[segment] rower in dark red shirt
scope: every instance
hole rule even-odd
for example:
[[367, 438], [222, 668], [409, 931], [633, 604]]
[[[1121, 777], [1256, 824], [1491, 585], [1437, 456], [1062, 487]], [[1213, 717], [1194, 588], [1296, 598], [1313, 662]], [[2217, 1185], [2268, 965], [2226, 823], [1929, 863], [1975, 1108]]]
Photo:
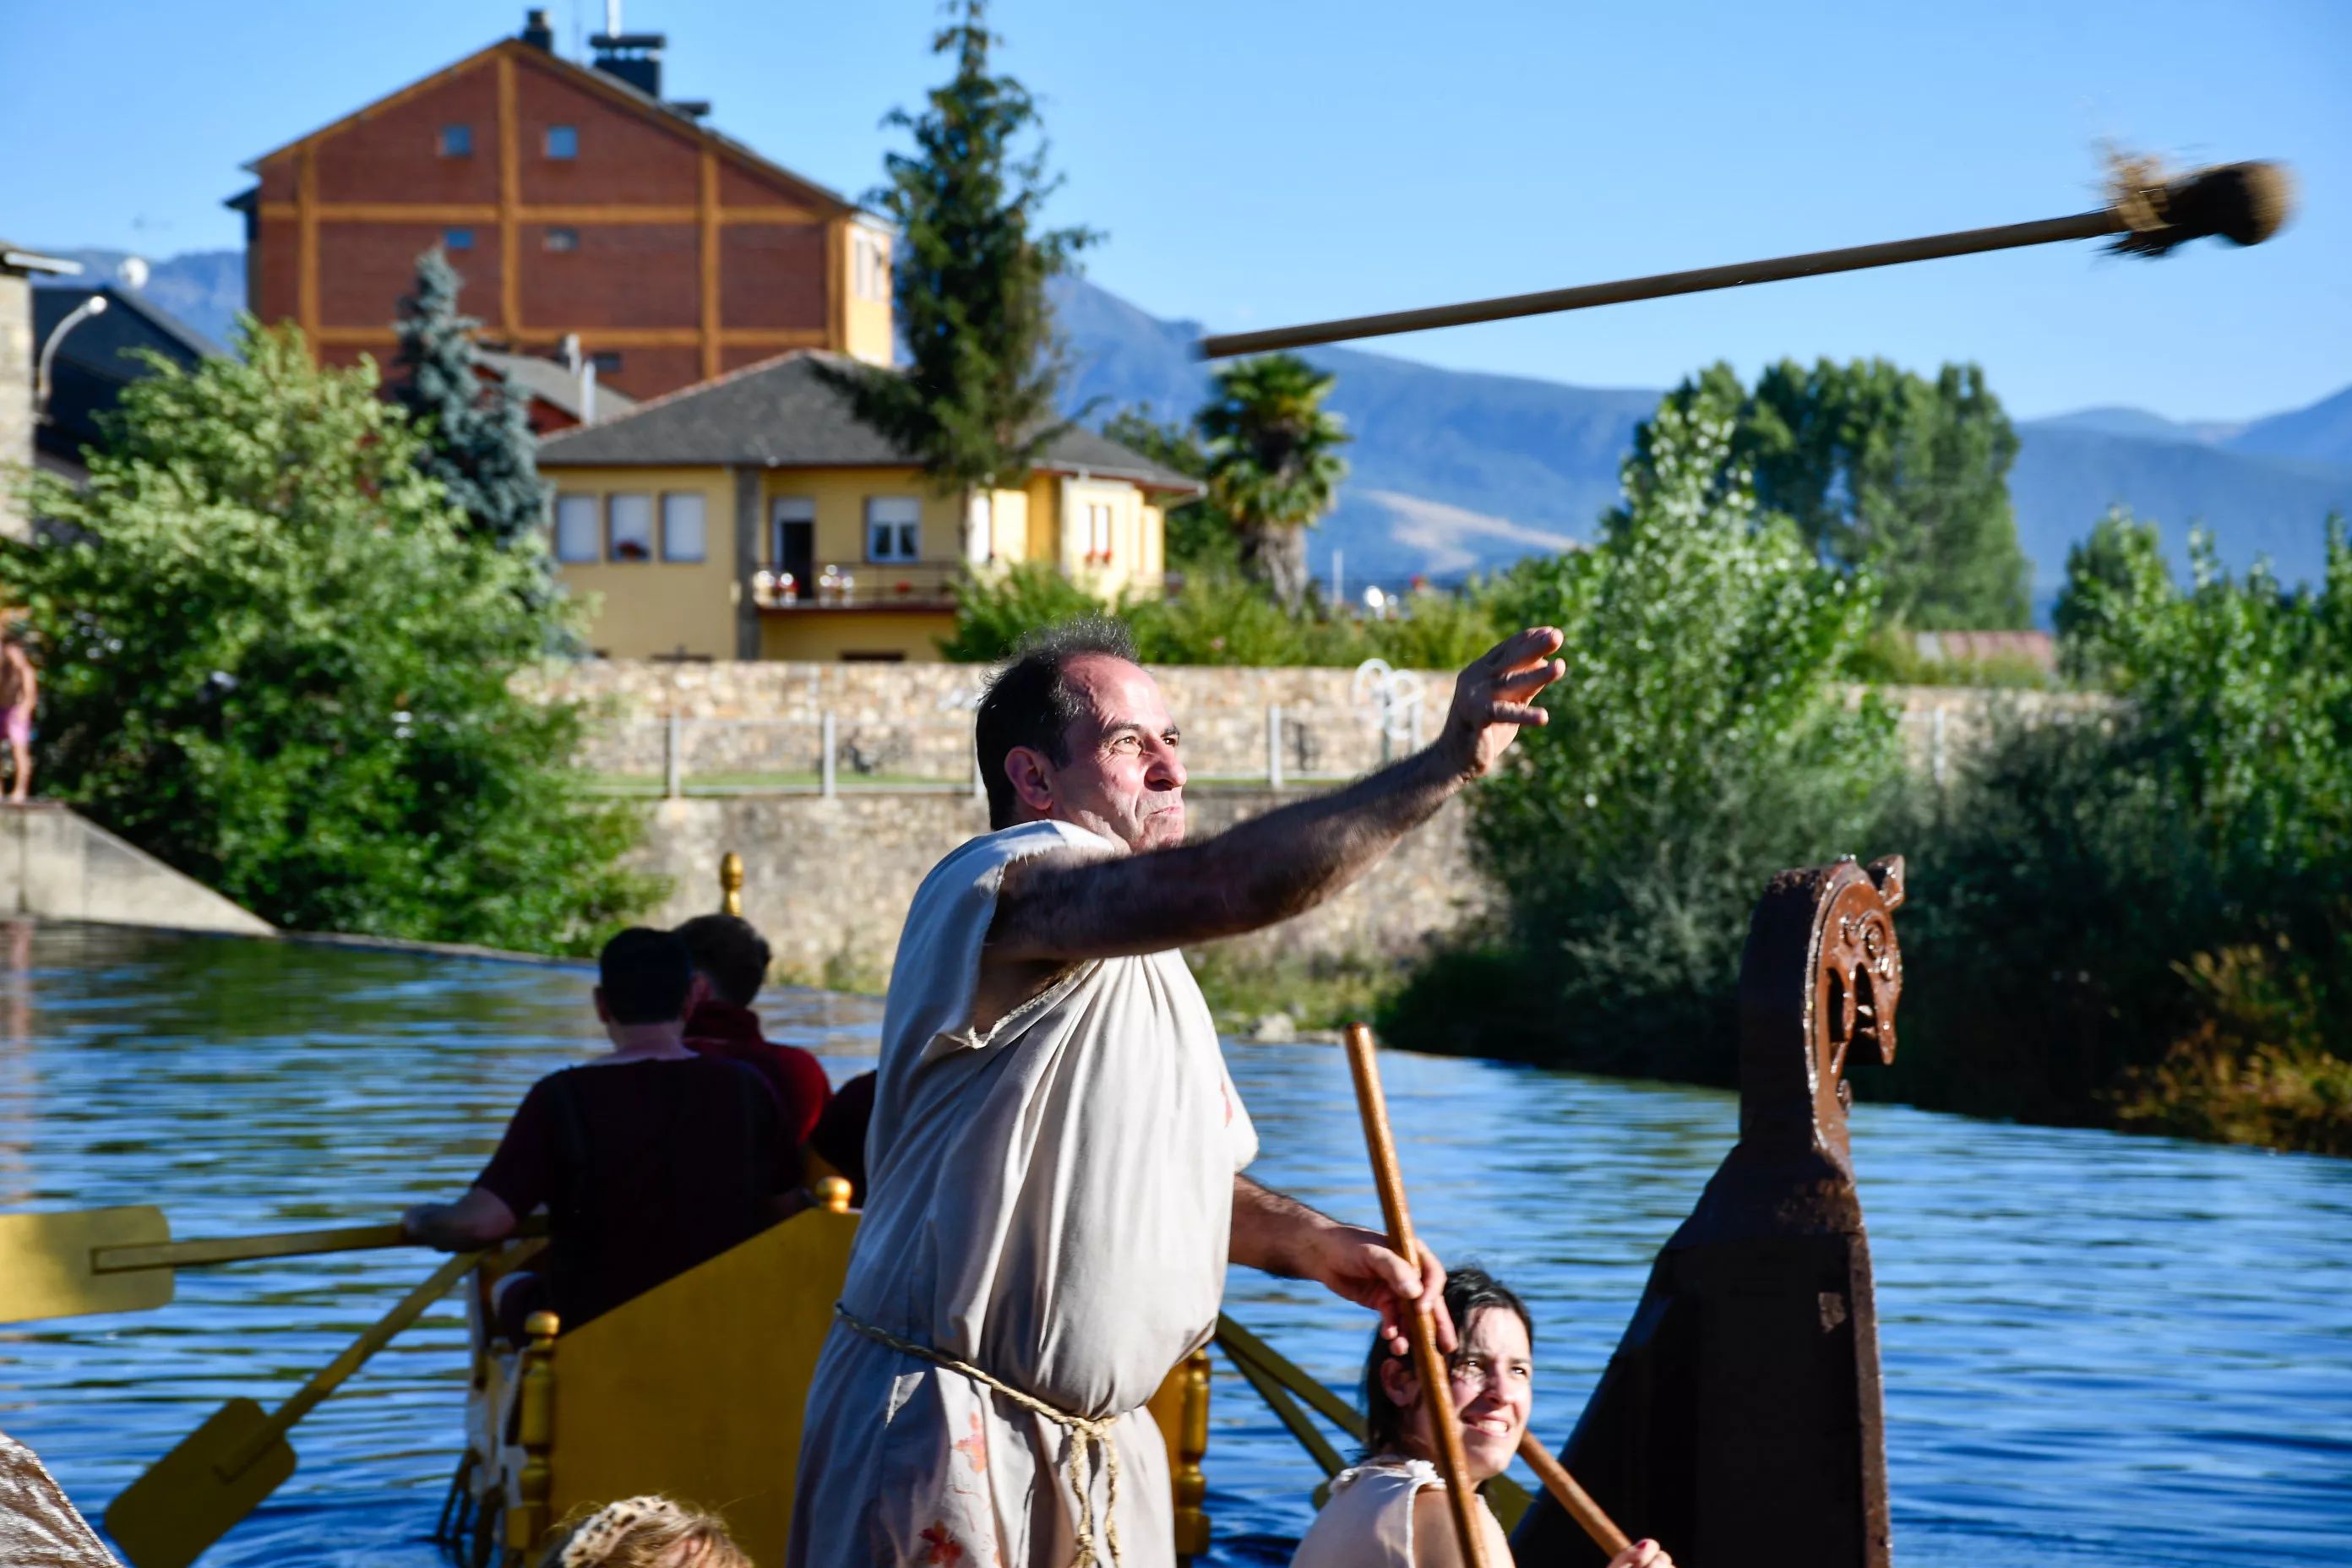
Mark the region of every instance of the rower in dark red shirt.
[[772, 955], [770, 947], [753, 926], [739, 916], [721, 913], [695, 917], [676, 929], [692, 956], [696, 977], [685, 1029], [685, 1044], [695, 1052], [746, 1063], [765, 1077], [784, 1108], [787, 1129], [796, 1146], [807, 1141], [832, 1094], [825, 1071], [812, 1052], [766, 1040], [752, 1005], [766, 977]]
[[520, 1218], [544, 1205], [551, 1215], [551, 1247], [540, 1264], [500, 1281], [498, 1322], [515, 1343], [530, 1311], [551, 1307], [567, 1331], [728, 1249], [803, 1206], [801, 1158], [776, 1098], [761, 1074], [747, 1066], [688, 1049], [681, 1036], [693, 965], [684, 942], [673, 932], [635, 927], [612, 939], [600, 956], [595, 1006], [614, 1046], [613, 1052], [544, 1078], [529, 1092], [490, 1162], [468, 1191], [454, 1204], [417, 1205], [403, 1216], [410, 1237], [451, 1252], [489, 1246], [512, 1235]]

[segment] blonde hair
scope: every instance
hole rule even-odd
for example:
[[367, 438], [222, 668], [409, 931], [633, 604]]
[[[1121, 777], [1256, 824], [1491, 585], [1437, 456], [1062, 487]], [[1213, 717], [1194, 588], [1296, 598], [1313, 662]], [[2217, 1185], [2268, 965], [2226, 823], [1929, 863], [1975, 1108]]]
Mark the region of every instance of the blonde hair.
[[656, 1494], [617, 1500], [568, 1524], [551, 1543], [541, 1561], [541, 1568], [753, 1568], [751, 1560], [733, 1541], [721, 1516], [684, 1506]]

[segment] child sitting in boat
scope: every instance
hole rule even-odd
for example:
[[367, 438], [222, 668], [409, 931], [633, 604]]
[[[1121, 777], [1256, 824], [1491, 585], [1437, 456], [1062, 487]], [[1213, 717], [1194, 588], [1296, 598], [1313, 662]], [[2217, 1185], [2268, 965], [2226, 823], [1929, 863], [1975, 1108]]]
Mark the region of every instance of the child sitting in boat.
[[[1393, 1350], [1391, 1338], [1375, 1334], [1365, 1369], [1366, 1440], [1362, 1459], [1333, 1479], [1328, 1499], [1292, 1559], [1292, 1568], [1458, 1568], [1463, 1560], [1443, 1480], [1434, 1464], [1437, 1448], [1431, 1411], [1410, 1360]], [[1519, 1297], [1476, 1267], [1462, 1267], [1449, 1274], [1443, 1295], [1460, 1348], [1452, 1359], [1452, 1397], [1459, 1415], [1468, 1476], [1476, 1485], [1502, 1473], [1509, 1465], [1530, 1420], [1532, 1401], [1532, 1321]], [[1641, 1540], [1613, 1560], [1609, 1568], [1673, 1568], [1672, 1559], [1653, 1542]], [[1477, 1513], [1486, 1531], [1490, 1568], [1507, 1568], [1513, 1562], [1507, 1537], [1481, 1498]]]
[[687, 943], [674, 932], [635, 927], [613, 938], [601, 952], [594, 1005], [614, 1048], [610, 1053], [543, 1079], [528, 1093], [491, 1161], [468, 1192], [454, 1204], [417, 1205], [403, 1215], [409, 1237], [446, 1251], [489, 1247], [513, 1235], [520, 1218], [544, 1205], [550, 1210], [551, 1240], [542, 1270], [513, 1273], [500, 1282], [496, 1318], [510, 1342], [521, 1343], [521, 1325], [532, 1311], [552, 1310], [567, 1331], [737, 1245], [800, 1206], [801, 1163], [775, 1096], [759, 1073], [743, 1064], [688, 1049], [682, 1037], [693, 970]]

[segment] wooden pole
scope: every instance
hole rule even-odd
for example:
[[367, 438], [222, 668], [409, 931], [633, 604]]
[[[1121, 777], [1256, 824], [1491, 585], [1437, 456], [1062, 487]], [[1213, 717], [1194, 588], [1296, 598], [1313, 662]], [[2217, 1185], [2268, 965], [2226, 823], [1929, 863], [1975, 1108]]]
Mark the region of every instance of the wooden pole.
[[2100, 237], [2122, 232], [2129, 226], [2113, 208], [2063, 217], [1449, 305], [1205, 338], [1196, 347], [1197, 357], [1213, 360], [1369, 337], [1469, 324], [2062, 241]]
[[[1410, 1305], [1402, 1311], [1402, 1323], [1438, 1446], [1437, 1468], [1444, 1483], [1465, 1563], [1472, 1568], [1489, 1568], [1479, 1498], [1469, 1481], [1458, 1414], [1452, 1399], [1450, 1369], [1438, 1350], [1433, 1320]], [[1406, 1201], [1369, 1026], [1359, 1023], [1347, 1026], [1346, 1047], [1391, 1248], [1418, 1269], [1419, 1254]]]
[[1580, 1485], [1570, 1474], [1531, 1431], [1523, 1434], [1518, 1451], [1553, 1499], [1612, 1560], [1630, 1548], [1632, 1542]]

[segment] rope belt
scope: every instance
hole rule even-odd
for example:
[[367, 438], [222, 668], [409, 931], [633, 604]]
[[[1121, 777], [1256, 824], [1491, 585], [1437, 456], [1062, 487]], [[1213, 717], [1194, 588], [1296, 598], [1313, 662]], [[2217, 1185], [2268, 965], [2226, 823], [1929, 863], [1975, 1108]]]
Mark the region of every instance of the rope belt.
[[1118, 1454], [1112, 1434], [1119, 1417], [1092, 1418], [1069, 1414], [1007, 1384], [978, 1367], [920, 1344], [907, 1341], [856, 1317], [837, 1301], [835, 1317], [852, 1330], [890, 1349], [969, 1378], [1070, 1433], [1069, 1453], [1064, 1469], [1076, 1502], [1076, 1533], [1071, 1568], [1097, 1568], [1094, 1512], [1090, 1494], [1092, 1448], [1098, 1445], [1104, 1452], [1108, 1492], [1102, 1529], [1111, 1566], [1117, 1568], [1122, 1563], [1116, 1517], [1119, 1476]]

